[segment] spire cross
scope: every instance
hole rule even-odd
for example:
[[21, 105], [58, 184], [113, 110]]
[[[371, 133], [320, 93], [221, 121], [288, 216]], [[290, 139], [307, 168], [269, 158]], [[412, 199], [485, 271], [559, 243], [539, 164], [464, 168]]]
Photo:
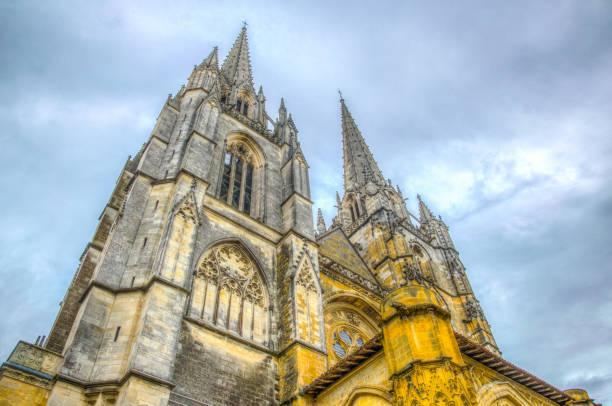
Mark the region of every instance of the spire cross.
[[246, 20], [244, 20], [242, 21], [243, 25], [243, 29], [247, 29], [246, 28], [248, 24]]

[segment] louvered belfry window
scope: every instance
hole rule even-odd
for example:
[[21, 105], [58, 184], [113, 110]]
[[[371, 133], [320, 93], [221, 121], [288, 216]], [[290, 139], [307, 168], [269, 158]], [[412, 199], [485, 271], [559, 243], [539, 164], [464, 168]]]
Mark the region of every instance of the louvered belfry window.
[[246, 148], [240, 144], [234, 144], [229, 147], [225, 157], [220, 193], [220, 199], [242, 211], [248, 214], [251, 212], [253, 183], [253, 168], [251, 156]]

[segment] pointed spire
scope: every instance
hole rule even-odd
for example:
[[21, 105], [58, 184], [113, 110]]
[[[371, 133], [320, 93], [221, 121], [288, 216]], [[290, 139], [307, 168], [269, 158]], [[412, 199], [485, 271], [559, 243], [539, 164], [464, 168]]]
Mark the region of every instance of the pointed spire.
[[258, 100], [261, 102], [265, 101], [265, 97], [264, 95], [262, 86], [260, 86], [258, 94]]
[[245, 25], [232, 47], [222, 66], [221, 71], [231, 86], [232, 84], [240, 84], [246, 81], [252, 89], [253, 84], [247, 38]]
[[279, 110], [279, 116], [278, 120], [280, 123], [284, 123], [286, 121], [287, 117], [287, 112], [284, 101], [284, 98], [281, 98], [281, 100]]
[[318, 210], [317, 230], [318, 234], [322, 234], [326, 231], [326, 227], [322, 212], [320, 208]]
[[218, 48], [216, 45], [211, 52], [202, 62], [199, 66], [199, 68], [211, 68], [217, 70], [218, 70]]
[[344, 101], [340, 93], [340, 99], [342, 114], [342, 128], [343, 144], [344, 166], [344, 180], [345, 190], [355, 190], [365, 185], [370, 181], [377, 185], [385, 185], [385, 180], [361, 134]]
[[419, 204], [419, 212], [420, 222], [423, 223], [435, 218], [432, 212], [422, 200], [420, 195], [418, 194], [417, 193], [417, 197]]

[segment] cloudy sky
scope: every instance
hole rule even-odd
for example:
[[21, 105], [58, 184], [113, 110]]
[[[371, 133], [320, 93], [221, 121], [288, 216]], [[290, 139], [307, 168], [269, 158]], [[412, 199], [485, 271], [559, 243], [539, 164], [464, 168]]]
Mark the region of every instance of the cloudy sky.
[[0, 2], [0, 171], [0, 275], [4, 292], [0, 297], [0, 358], [5, 360], [18, 339], [32, 341], [49, 330], [64, 294], [127, 156], [136, 152], [149, 135], [168, 93], [175, 93], [196, 65], [218, 44], [221, 58], [228, 52], [244, 20], [248, 21], [250, 49], [256, 86], [263, 85], [270, 114], [275, 117], [281, 95], [299, 128], [302, 145], [311, 168], [313, 199], [329, 221], [334, 213], [334, 193], [342, 188], [341, 140], [337, 89], [341, 88], [351, 111], [385, 175], [401, 186], [413, 210], [417, 191], [445, 219], [505, 358], [560, 388], [582, 387], [606, 405], [612, 405], [612, 7], [611, 1], [551, 1], [327, 2], [259, 2], [149, 1], [49, 2], [4, 0]]

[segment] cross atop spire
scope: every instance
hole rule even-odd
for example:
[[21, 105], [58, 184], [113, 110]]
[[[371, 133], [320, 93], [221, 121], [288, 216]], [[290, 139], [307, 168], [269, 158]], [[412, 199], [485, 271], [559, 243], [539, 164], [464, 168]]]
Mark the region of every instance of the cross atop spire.
[[376, 185], [384, 185], [385, 181], [380, 170], [373, 157], [347, 107], [341, 93], [340, 94], [340, 100], [342, 112], [342, 128], [343, 144], [344, 166], [344, 179], [345, 191], [356, 190], [365, 185], [370, 181]]
[[252, 76], [246, 31], [246, 24], [244, 24], [238, 37], [234, 43], [222, 66], [221, 71], [231, 86], [232, 85], [240, 85], [246, 82], [253, 89], [253, 80]]

